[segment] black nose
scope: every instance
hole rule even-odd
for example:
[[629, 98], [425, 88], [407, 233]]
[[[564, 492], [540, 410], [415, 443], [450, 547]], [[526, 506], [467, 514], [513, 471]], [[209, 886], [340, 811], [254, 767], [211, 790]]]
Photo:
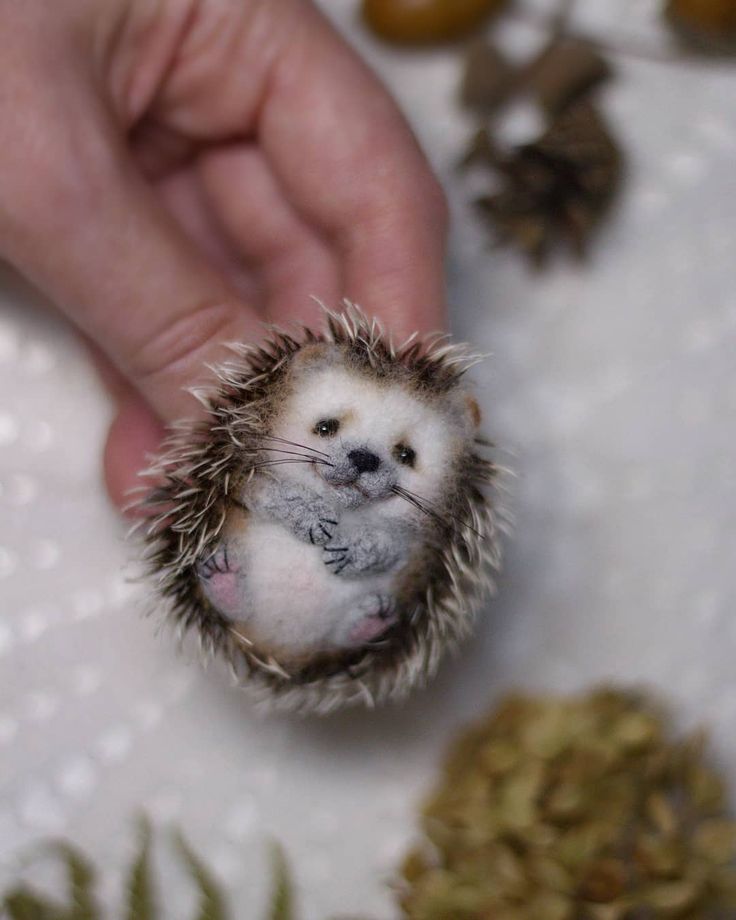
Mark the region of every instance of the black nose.
[[367, 473], [376, 471], [380, 465], [380, 458], [375, 454], [367, 450], [361, 449], [357, 449], [349, 452], [348, 457], [353, 466], [357, 469], [359, 473]]

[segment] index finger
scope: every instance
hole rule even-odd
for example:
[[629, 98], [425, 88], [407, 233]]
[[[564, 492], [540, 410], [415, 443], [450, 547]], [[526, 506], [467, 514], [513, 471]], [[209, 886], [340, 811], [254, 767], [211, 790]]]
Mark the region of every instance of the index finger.
[[[246, 0], [236, 5], [202, 4], [202, 12], [185, 31], [178, 58], [155, 105], [160, 118], [187, 136], [228, 141], [239, 138], [257, 141], [283, 198], [309, 228], [317, 232], [338, 256], [344, 294], [383, 320], [396, 337], [441, 328], [444, 321], [444, 264], [446, 208], [443, 192], [398, 108], [380, 82], [308, 0]], [[306, 306], [303, 317], [313, 316], [313, 307]]]
[[258, 130], [260, 141], [288, 197], [308, 221], [322, 230], [337, 249], [344, 265], [345, 295], [379, 317], [397, 338], [444, 327], [445, 295], [444, 259], [447, 216], [443, 193], [401, 112], [378, 80], [315, 10], [310, 12], [308, 20], [276, 63], [260, 111]]

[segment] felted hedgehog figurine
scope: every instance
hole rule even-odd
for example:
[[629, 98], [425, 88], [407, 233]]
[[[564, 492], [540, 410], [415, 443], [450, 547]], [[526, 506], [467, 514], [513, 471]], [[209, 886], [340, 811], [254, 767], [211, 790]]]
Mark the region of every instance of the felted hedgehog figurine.
[[207, 650], [224, 652], [239, 676], [280, 708], [326, 711], [361, 700], [370, 704], [403, 694], [435, 673], [442, 652], [467, 635], [497, 560], [496, 527], [487, 492], [495, 467], [479, 453], [485, 442], [477, 436], [480, 411], [459, 380], [476, 359], [463, 348], [436, 336], [394, 347], [378, 325], [346, 300], [343, 314], [326, 312], [326, 331], [320, 335], [305, 329], [299, 338], [275, 331], [265, 345], [235, 347], [236, 359], [219, 369], [217, 393], [202, 398], [210, 416], [205, 423], [180, 425], [151, 471], [157, 483], [141, 504], [147, 518], [146, 557], [171, 616], [181, 627], [197, 629]]

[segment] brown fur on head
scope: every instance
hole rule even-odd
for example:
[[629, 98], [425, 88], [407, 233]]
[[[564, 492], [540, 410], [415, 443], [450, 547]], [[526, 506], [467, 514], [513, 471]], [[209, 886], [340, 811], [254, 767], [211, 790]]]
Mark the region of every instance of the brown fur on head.
[[397, 349], [375, 323], [346, 301], [344, 313], [327, 313], [327, 330], [321, 335], [305, 329], [299, 338], [276, 331], [261, 347], [237, 346], [234, 359], [219, 370], [218, 390], [205, 399], [210, 414], [207, 422], [181, 427], [170, 439], [154, 470], [157, 484], [141, 505], [148, 519], [146, 558], [173, 620], [184, 628], [196, 628], [208, 650], [224, 652], [240, 676], [281, 707], [324, 711], [356, 701], [373, 702], [403, 694], [433, 674], [443, 651], [468, 634], [478, 605], [490, 584], [490, 572], [498, 562], [494, 519], [486, 492], [495, 472], [492, 464], [482, 456], [483, 440], [476, 438], [458, 458], [439, 513], [428, 518], [427, 538], [420, 557], [414, 559], [402, 576], [401, 603], [408, 613], [378, 644], [340, 655], [331, 653], [286, 666], [266, 650], [257, 649], [203, 597], [195, 571], [196, 560], [219, 538], [237, 493], [255, 470], [257, 452], [300, 370], [323, 361], [341, 361], [349, 368], [387, 383], [408, 387], [429, 401], [451, 397], [476, 427], [481, 417], [476, 403], [460, 386], [460, 379], [475, 360], [463, 347], [449, 344], [444, 336], [412, 340]]

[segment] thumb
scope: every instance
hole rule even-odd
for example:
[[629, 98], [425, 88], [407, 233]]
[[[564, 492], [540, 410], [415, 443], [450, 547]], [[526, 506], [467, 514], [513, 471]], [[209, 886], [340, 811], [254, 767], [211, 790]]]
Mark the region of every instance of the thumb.
[[115, 416], [109, 429], [103, 456], [103, 472], [105, 485], [109, 496], [115, 506], [125, 513], [131, 511], [131, 498], [142, 484], [146, 485], [140, 477], [140, 473], [150, 462], [151, 455], [157, 451], [164, 436], [165, 432], [149, 408], [135, 392], [130, 391], [118, 398]]

